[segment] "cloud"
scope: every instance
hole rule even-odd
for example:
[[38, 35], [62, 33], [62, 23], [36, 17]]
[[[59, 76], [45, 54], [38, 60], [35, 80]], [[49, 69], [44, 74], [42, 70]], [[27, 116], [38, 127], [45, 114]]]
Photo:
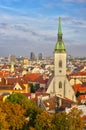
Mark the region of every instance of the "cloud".
[[[52, 25], [48, 25], [50, 21], [52, 21], [53, 20], [48, 21], [50, 19], [43, 18], [43, 20], [39, 18], [27, 17], [22, 16], [18, 17], [19, 16], [13, 16], [4, 14], [0, 16], [2, 20], [0, 24], [0, 50], [4, 50], [0, 52], [0, 55], [7, 55], [12, 53], [17, 55], [21, 55], [24, 56], [32, 51], [36, 53], [39, 52], [41, 52], [45, 55], [51, 55], [51, 54], [53, 51], [53, 43], [55, 43], [54, 38], [54, 33], [53, 35], [54, 30], [50, 31], [51, 29], [50, 27], [46, 29], [47, 26], [52, 26], [53, 21], [51, 24]], [[21, 21], [25, 21], [25, 23], [23, 22]], [[50, 45], [50, 49], [48, 49], [49, 47]], [[46, 21], [47, 20], [47, 23]], [[7, 22], [4, 22], [5, 21]], [[46, 23], [48, 24], [45, 24]]]
[[63, 0], [57, 1], [58, 0], [54, 0], [52, 1], [48, 0], [46, 1], [42, 4], [42, 8], [43, 7], [50, 10], [50, 9], [54, 9], [58, 7], [57, 11], [58, 10], [59, 12], [59, 9], [64, 7], [65, 6], [65, 2]]
[[77, 40], [73, 41], [75, 40], [72, 41], [70, 40], [65, 42], [67, 42], [66, 47], [68, 55], [69, 54], [70, 54], [75, 57], [77, 56], [80, 57], [86, 57], [86, 48], [85, 50], [86, 46], [86, 43], [85, 42], [81, 42]]
[[[37, 14], [36, 17], [32, 16], [26, 16], [18, 15], [20, 16], [14, 15], [8, 15], [3, 13], [1, 14], [0, 15], [1, 18], [0, 23], [0, 50], [4, 50], [0, 52], [0, 55], [7, 55], [10, 53], [17, 54], [15, 55], [20, 55], [24, 56], [29, 54], [32, 51], [36, 53], [41, 52], [46, 55], [50, 55], [53, 54], [54, 48], [57, 38], [57, 31], [58, 26], [57, 22], [58, 18], [58, 15], [54, 15], [56, 14], [50, 16], [46, 15], [41, 15]], [[85, 39], [85, 35], [82, 36], [82, 35], [84, 31], [84, 35], [86, 31], [86, 24], [85, 19], [80, 19], [76, 17], [72, 17], [68, 15], [61, 15], [62, 19], [62, 25], [63, 35], [64, 41], [70, 41], [64, 43], [67, 45], [68, 51], [69, 49], [72, 53], [74, 51], [78, 56], [79, 53], [77, 49], [76, 52], [75, 52], [75, 48], [81, 47], [81, 52], [82, 52], [82, 48], [86, 46], [84, 43]], [[85, 54], [85, 49], [81, 55]], [[80, 45], [81, 45], [83, 47], [79, 46]], [[82, 42], [79, 41], [83, 40], [82, 41]], [[76, 47], [74, 48], [74, 45]], [[78, 42], [77, 40], [78, 38]], [[72, 49], [71, 47], [72, 45]], [[7, 48], [9, 49], [6, 49]]]
[[86, 28], [86, 24], [85, 19], [81, 19], [77, 17], [66, 16], [62, 16], [63, 23], [66, 25], [70, 25], [75, 26], [80, 28], [81, 27]]
[[[17, 15], [18, 16], [19, 15], [23, 15], [27, 14], [27, 8], [25, 11], [22, 7], [22, 10], [21, 8], [17, 8], [14, 6], [7, 5], [1, 4], [0, 5], [0, 9], [4, 10], [2, 12], [6, 13], [7, 14], [8, 12], [8, 16], [11, 12], [14, 16]], [[31, 13], [33, 11], [29, 9], [28, 9]], [[14, 2], [14, 4], [15, 4], [15, 3]], [[10, 13], [9, 14], [9, 12], [10, 12]]]
[[9, 6], [0, 5], [0, 8], [12, 11], [18, 11], [18, 9], [13, 8]]

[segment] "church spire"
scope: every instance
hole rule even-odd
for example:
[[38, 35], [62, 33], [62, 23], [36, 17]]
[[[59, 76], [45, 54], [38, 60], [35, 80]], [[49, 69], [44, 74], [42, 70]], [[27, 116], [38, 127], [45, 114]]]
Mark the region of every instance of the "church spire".
[[59, 21], [58, 28], [58, 40], [62, 40], [62, 34], [61, 21], [61, 17], [59, 17]]
[[61, 17], [59, 17], [59, 23], [58, 30], [58, 34], [62, 34], [61, 23]]
[[58, 53], [66, 53], [66, 49], [64, 43], [62, 39], [62, 35], [61, 22], [61, 17], [59, 17], [58, 30], [58, 38], [55, 48], [55, 52]]

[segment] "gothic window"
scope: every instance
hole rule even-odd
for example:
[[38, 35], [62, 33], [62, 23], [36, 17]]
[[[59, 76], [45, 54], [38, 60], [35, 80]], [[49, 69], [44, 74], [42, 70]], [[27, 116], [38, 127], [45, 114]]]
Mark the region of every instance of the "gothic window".
[[62, 88], [62, 82], [60, 80], [59, 84], [59, 88]]
[[60, 60], [59, 63], [59, 68], [62, 68], [62, 60]]

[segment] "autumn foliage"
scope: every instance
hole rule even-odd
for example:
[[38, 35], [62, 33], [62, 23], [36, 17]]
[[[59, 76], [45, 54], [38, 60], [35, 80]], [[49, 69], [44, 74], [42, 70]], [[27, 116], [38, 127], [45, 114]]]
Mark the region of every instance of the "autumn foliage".
[[46, 111], [44, 111], [37, 107], [36, 104], [29, 100], [21, 94], [19, 93], [15, 93], [17, 94], [13, 94], [8, 97], [5, 102], [0, 101], [0, 130], [83, 130], [84, 126], [83, 118], [81, 117], [82, 113], [82, 111], [77, 109], [78, 108], [74, 108], [68, 113], [64, 112], [60, 112], [52, 114], [51, 114]]

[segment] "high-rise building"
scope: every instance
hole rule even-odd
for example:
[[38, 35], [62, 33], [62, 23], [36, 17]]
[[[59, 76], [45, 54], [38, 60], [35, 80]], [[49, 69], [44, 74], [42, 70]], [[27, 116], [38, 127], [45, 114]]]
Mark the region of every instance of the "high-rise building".
[[35, 55], [32, 51], [30, 54], [30, 60], [35, 60]]
[[16, 56], [14, 55], [9, 55], [9, 62], [15, 62], [16, 60]]
[[38, 60], [42, 60], [42, 53], [39, 53], [38, 56]]

